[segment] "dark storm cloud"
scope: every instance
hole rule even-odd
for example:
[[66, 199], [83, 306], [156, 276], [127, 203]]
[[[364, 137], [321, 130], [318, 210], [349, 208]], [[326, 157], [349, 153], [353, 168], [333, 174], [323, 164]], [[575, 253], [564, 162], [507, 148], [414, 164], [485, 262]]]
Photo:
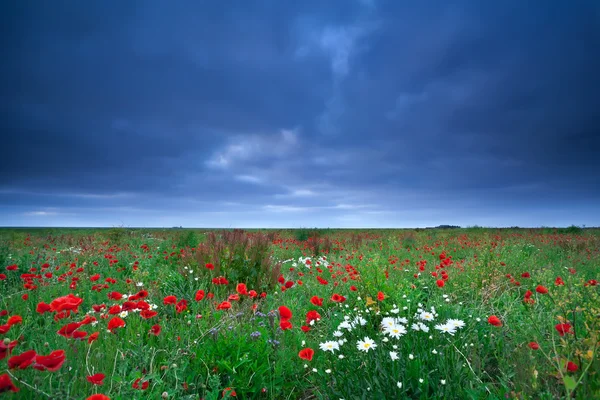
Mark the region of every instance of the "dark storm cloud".
[[308, 225], [347, 226], [401, 226], [445, 223], [468, 224], [560, 224], [572, 217], [590, 224], [582, 210], [598, 210], [599, 134], [600, 7], [593, 1], [535, 3], [531, 2], [441, 2], [411, 5], [395, 1], [283, 2], [267, 0], [224, 6], [217, 3], [145, 1], [76, 3], [67, 1], [3, 3], [1, 13], [3, 61], [0, 67], [0, 112], [4, 150], [0, 159], [0, 212], [13, 224], [115, 224], [122, 220], [131, 225], [289, 226]]

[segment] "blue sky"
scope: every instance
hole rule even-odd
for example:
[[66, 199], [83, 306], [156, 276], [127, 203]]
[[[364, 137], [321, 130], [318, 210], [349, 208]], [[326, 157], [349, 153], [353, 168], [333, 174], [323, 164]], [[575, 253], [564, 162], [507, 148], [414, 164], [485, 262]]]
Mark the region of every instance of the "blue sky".
[[283, 1], [166, 1], [38, 1], [4, 2], [0, 5], [3, 57], [0, 67], [0, 114], [3, 149], [0, 158], [0, 226], [295, 227], [421, 227], [441, 224], [499, 226], [535, 226], [600, 225], [600, 97], [600, 3], [595, 1], [501, 2], [450, 1], [402, 2], [393, 0]]

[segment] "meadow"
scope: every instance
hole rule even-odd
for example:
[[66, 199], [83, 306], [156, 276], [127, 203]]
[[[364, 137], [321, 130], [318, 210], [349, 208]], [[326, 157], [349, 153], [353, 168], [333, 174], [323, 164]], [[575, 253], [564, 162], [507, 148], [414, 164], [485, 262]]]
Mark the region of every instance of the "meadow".
[[600, 230], [572, 228], [564, 229], [293, 230], [242, 230], [54, 229], [0, 229], [0, 398], [31, 399], [336, 399], [600, 399], [598, 347], [600, 343]]

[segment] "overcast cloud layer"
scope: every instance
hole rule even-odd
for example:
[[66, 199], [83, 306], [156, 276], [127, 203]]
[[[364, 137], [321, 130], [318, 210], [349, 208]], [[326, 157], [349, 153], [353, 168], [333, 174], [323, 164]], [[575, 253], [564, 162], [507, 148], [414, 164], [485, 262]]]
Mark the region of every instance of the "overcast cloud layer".
[[600, 225], [600, 3], [596, 1], [407, 2], [394, 0], [284, 1], [178, 1], [54, 1], [1, 2], [0, 120], [3, 144], [0, 159], [0, 226], [369, 227], [421, 227], [441, 224], [502, 226], [533, 226]]

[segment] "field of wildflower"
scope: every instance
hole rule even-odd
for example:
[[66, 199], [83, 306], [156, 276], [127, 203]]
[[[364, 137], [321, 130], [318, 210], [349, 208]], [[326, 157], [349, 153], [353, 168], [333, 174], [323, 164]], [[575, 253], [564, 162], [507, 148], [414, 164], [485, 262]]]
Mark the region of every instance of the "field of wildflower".
[[565, 229], [319, 230], [241, 231], [114, 229], [0, 229], [0, 399], [225, 399], [511, 399], [600, 398], [598, 347], [600, 343], [600, 230]]

